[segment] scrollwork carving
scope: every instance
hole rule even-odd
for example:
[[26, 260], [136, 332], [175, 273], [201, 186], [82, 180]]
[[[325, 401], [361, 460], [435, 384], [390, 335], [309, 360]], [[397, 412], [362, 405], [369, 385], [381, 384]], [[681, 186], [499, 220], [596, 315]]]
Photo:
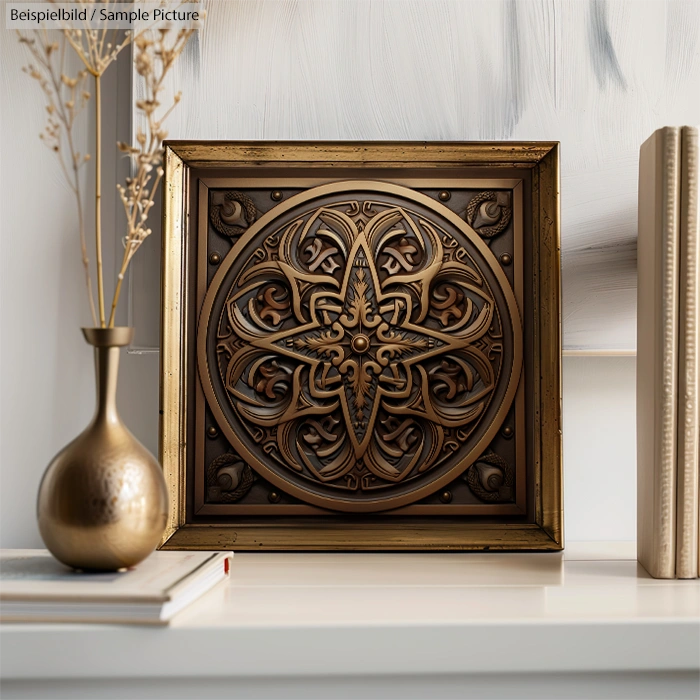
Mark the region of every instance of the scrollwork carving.
[[504, 502], [513, 500], [514, 470], [503, 458], [494, 453], [483, 455], [467, 470], [465, 478], [471, 490], [480, 500], [488, 502]]
[[260, 466], [298, 487], [293, 495], [332, 508], [342, 501], [344, 510], [356, 503], [364, 510], [380, 510], [399, 488], [397, 502], [408, 500], [400, 495], [430, 481], [431, 470], [452, 468], [472, 447], [495, 395], [509, 385], [510, 367], [504, 367], [503, 323], [512, 337], [514, 317], [503, 317], [503, 294], [461, 239], [419, 208], [374, 196], [322, 201], [262, 230], [254, 245], [255, 252], [226, 284], [213, 339], [218, 375], [213, 382], [219, 401], [227, 402], [240, 425], [229, 439], [241, 431], [266, 430], [259, 444]]
[[485, 191], [476, 195], [469, 201], [465, 215], [466, 222], [482, 237], [488, 239], [500, 234], [507, 228], [512, 216], [511, 196], [510, 192], [498, 191]]
[[255, 477], [250, 467], [236, 454], [228, 453], [219, 456], [211, 462], [207, 470], [207, 495], [210, 502], [230, 503], [238, 501], [246, 495], [254, 483]]
[[210, 209], [210, 220], [215, 230], [222, 235], [231, 238], [239, 236], [257, 219], [257, 210], [252, 200], [245, 193], [230, 191], [225, 194], [223, 203], [212, 205]]

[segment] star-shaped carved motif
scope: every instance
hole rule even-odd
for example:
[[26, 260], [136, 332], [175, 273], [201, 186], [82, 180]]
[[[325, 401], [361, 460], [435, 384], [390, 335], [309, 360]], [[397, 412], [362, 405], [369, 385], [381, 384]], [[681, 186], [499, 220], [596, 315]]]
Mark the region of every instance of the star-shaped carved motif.
[[309, 216], [289, 222], [278, 236], [266, 240], [270, 256], [253, 257], [225, 302], [217, 343], [220, 372], [228, 398], [240, 418], [254, 427], [253, 439], [266, 439], [264, 451], [302, 477], [340, 489], [372, 491], [423, 474], [441, 459], [451, 430], [462, 430], [480, 420], [496, 381], [488, 336], [497, 311], [493, 296], [479, 271], [454, 251], [454, 239], [438, 231], [430, 221], [398, 207], [372, 209], [364, 206], [354, 220], [345, 202], [332, 207], [320, 207]]
[[[250, 340], [250, 346], [290, 357], [308, 366], [310, 371], [309, 392], [314, 399], [336, 398], [341, 406], [357, 460], [363, 456], [370, 442], [381, 398], [406, 399], [412, 394], [411, 366], [414, 362], [464, 347], [465, 340], [432, 330], [429, 335], [411, 321], [413, 312], [411, 295], [398, 292], [383, 293], [365, 234], [359, 233], [349, 254], [340, 292], [319, 291], [311, 297], [309, 306], [310, 322], [300, 327], [286, 330]], [[290, 408], [298, 410], [299, 396]]]

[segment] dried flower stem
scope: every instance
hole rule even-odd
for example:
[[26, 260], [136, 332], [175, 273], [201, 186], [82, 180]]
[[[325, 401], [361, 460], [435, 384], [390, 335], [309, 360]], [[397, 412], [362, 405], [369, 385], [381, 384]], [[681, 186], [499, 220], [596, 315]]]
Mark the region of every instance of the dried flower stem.
[[[180, 99], [178, 92], [171, 106], [161, 115], [159, 98], [165, 77], [184, 48], [194, 29], [181, 29], [173, 35], [169, 28], [146, 28], [134, 36], [104, 29], [92, 29], [86, 23], [84, 29], [70, 28], [61, 31], [61, 66], [67, 42], [86, 68], [72, 79], [61, 71], [56, 72], [52, 56], [60, 44], [50, 42], [45, 29], [34, 31], [36, 39], [30, 39], [20, 34], [20, 41], [26, 44], [38, 63], [38, 68], [30, 66], [25, 70], [39, 82], [47, 98], [48, 121], [43, 138], [57, 155], [65, 175], [76, 197], [83, 262], [93, 323], [97, 324], [85, 235], [85, 228], [78, 168], [89, 159], [89, 153], [82, 156], [74, 148], [73, 129], [77, 112], [84, 107], [90, 95], [81, 86], [89, 74], [93, 77], [95, 86], [95, 236], [99, 323], [101, 328], [113, 327], [124, 276], [132, 257], [151, 232], [146, 223], [162, 176], [162, 142], [167, 136], [162, 124]], [[144, 116], [147, 131], [137, 130], [137, 146], [118, 143], [119, 149], [129, 155], [135, 167], [135, 175], [126, 179], [126, 186], [116, 185], [127, 216], [127, 231], [124, 240], [124, 253], [107, 323], [105, 316], [101, 213], [102, 185], [102, 110], [101, 79], [105, 71], [132, 40], [135, 46], [134, 67], [145, 84], [145, 99], [137, 101], [136, 107]], [[62, 144], [64, 139], [70, 153], [73, 171], [70, 175], [63, 157]], [[89, 12], [94, 5], [107, 0], [73, 0]], [[69, 92], [68, 99], [62, 99], [66, 88]]]
[[136, 167], [135, 176], [127, 179], [126, 186], [118, 185], [118, 189], [127, 217], [127, 234], [124, 240], [124, 253], [115, 291], [108, 326], [113, 326], [124, 277], [131, 259], [143, 242], [151, 233], [147, 220], [154, 203], [155, 194], [163, 175], [162, 160], [163, 153], [162, 142], [167, 136], [163, 123], [180, 100], [180, 93], [176, 94], [170, 107], [161, 114], [159, 97], [164, 88], [163, 83], [167, 74], [184, 48], [193, 30], [182, 29], [172, 36], [170, 29], [164, 28], [157, 31], [147, 31], [134, 38], [134, 63], [137, 74], [142, 78], [145, 89], [144, 98], [136, 102], [136, 108], [144, 116], [145, 132], [139, 127], [136, 137], [136, 145], [118, 144], [120, 150], [129, 155]]
[[[73, 131], [78, 114], [86, 105], [89, 95], [82, 87], [88, 72], [80, 72], [76, 78], [69, 78], [63, 71], [65, 60], [65, 40], [61, 36], [57, 42], [50, 41], [46, 30], [37, 30], [34, 39], [18, 31], [19, 41], [27, 47], [37, 65], [29, 65], [24, 70], [39, 83], [46, 97], [48, 118], [45, 130], [41, 135], [42, 140], [56, 153], [61, 167], [76, 200], [81, 256], [90, 311], [93, 324], [97, 322], [87, 248], [82, 196], [79, 177], [81, 167], [89, 158], [88, 154], [82, 155], [76, 150]], [[67, 167], [63, 153], [64, 139], [70, 158], [70, 171]]]
[[95, 148], [95, 223], [96, 257], [99, 317], [101, 327], [105, 328], [104, 289], [102, 251], [101, 226], [101, 179], [102, 143], [101, 128], [102, 124], [101, 105], [101, 75], [97, 73], [94, 77], [95, 89], [95, 105], [96, 125]]

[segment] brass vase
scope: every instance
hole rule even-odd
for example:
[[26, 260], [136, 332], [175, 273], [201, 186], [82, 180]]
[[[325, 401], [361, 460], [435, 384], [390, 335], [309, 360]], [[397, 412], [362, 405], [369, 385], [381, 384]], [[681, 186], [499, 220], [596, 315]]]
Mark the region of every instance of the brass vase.
[[96, 372], [97, 406], [94, 418], [85, 430], [53, 459], [46, 470], [39, 489], [37, 511], [39, 529], [45, 545], [58, 560], [75, 569], [113, 571], [134, 566], [148, 556], [157, 546], [165, 528], [167, 516], [167, 490], [161, 467], [153, 455], [131, 434], [119, 417], [116, 404], [118, 369], [120, 348], [129, 344], [133, 336], [133, 328], [121, 327], [108, 329], [94, 328], [83, 329], [84, 338], [94, 347]]

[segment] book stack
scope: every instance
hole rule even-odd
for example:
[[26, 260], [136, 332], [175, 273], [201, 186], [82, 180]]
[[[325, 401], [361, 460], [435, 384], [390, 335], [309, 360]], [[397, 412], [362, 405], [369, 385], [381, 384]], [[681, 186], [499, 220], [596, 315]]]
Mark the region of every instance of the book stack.
[[699, 520], [700, 484], [699, 445], [700, 433], [698, 368], [699, 250], [700, 241], [698, 211], [698, 129], [691, 127], [666, 127], [656, 131], [641, 147], [639, 185], [637, 383], [638, 543], [638, 560], [654, 578], [697, 578], [699, 571], [700, 524]]
[[102, 573], [78, 572], [62, 565], [45, 550], [0, 550], [0, 622], [41, 622], [108, 623], [166, 625], [171, 618], [228, 577], [233, 553], [156, 551], [131, 571]]

